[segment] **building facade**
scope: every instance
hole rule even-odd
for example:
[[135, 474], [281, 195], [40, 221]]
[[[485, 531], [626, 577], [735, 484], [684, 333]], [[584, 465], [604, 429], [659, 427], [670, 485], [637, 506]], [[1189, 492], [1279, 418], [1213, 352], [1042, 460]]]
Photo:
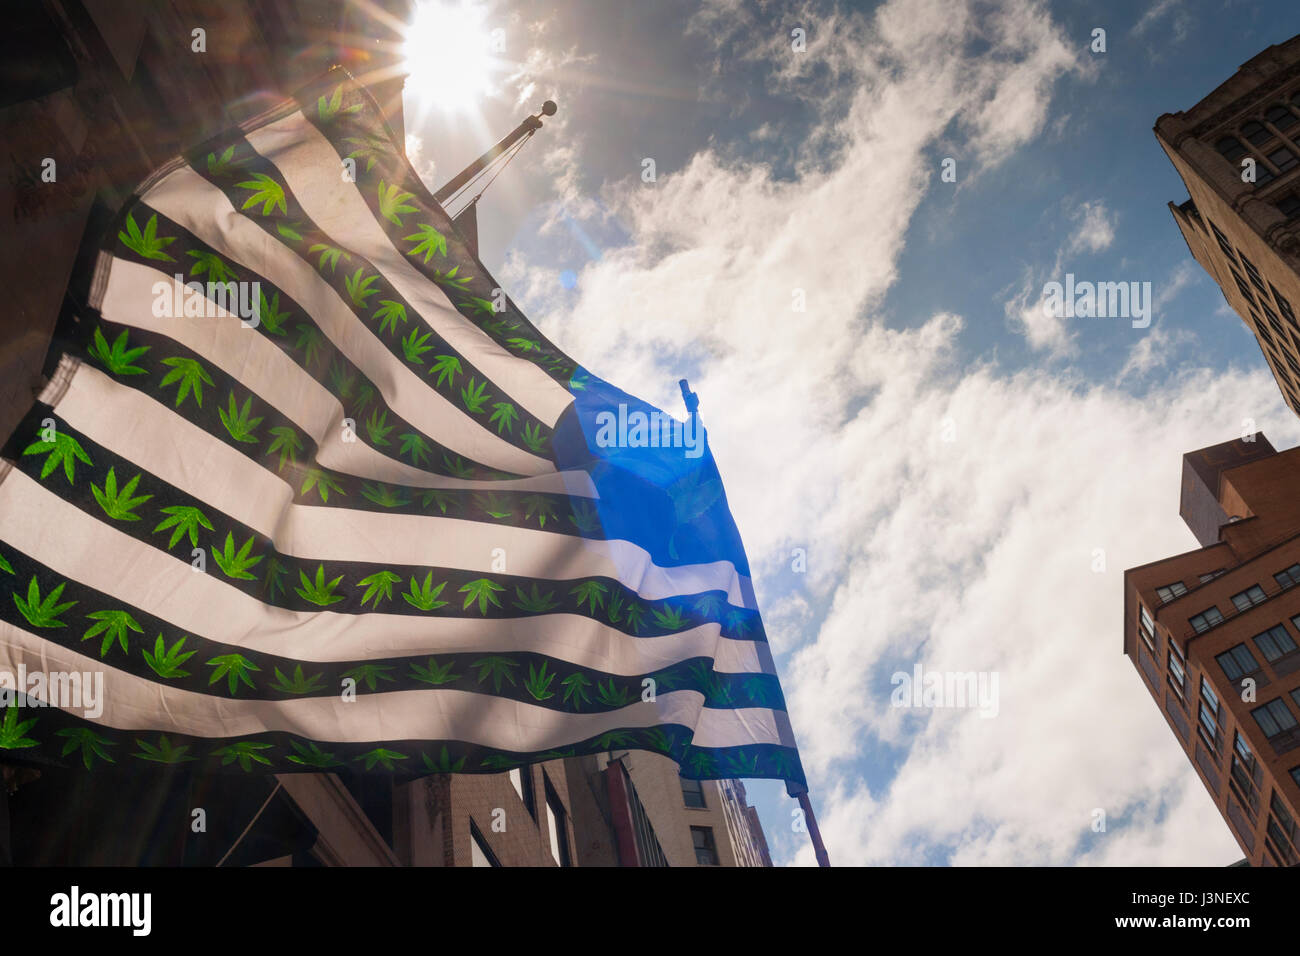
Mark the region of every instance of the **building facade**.
[[1124, 572], [1124, 649], [1226, 821], [1251, 866], [1295, 866], [1300, 859], [1300, 603], [1300, 447], [1277, 453], [1261, 433], [1249, 441], [1239, 439], [1185, 454], [1179, 512], [1201, 545], [1198, 549]]
[[[413, 865], [482, 866], [771, 866], [767, 845], [755, 811], [746, 803], [743, 784], [738, 781], [692, 781], [681, 778], [678, 765], [660, 755], [638, 751], [619, 752], [558, 760], [496, 775], [441, 774], [406, 786], [410, 818], [421, 822], [409, 828], [409, 837], [432, 850], [410, 861]], [[421, 836], [416, 827], [428, 825], [428, 832]]]
[[1227, 301], [1252, 331], [1289, 407], [1300, 415], [1300, 327], [1295, 310], [1300, 307], [1300, 40], [1299, 36], [1260, 52], [1217, 89], [1187, 111], [1162, 115], [1155, 125], [1155, 135], [1184, 182], [1190, 198], [1169, 207], [1191, 253], [1222, 290]]
[[664, 866], [771, 866], [768, 848], [755, 810], [747, 804], [743, 784], [736, 780], [695, 781], [682, 778], [677, 764], [661, 755], [640, 751], [619, 751], [570, 761], [569, 780], [585, 777], [591, 785], [574, 800], [577, 828], [584, 834], [613, 834], [608, 846], [591, 839], [580, 847], [579, 860], [584, 865]]
[[565, 760], [555, 760], [497, 774], [437, 774], [394, 787], [395, 807], [394, 837], [402, 864], [414, 866], [579, 866], [579, 840], [609, 842], [603, 827], [590, 834], [575, 824], [573, 792], [588, 785], [583, 775], [571, 776]]

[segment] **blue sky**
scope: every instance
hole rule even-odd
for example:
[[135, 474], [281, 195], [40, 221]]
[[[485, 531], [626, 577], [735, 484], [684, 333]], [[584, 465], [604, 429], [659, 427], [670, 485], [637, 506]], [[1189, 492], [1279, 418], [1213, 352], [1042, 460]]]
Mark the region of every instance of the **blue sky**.
[[[1300, 8], [1289, 2], [1077, 2], [893, 0], [883, 4], [701, 2], [482, 4], [485, 28], [501, 28], [505, 46], [490, 91], [452, 113], [431, 85], [407, 87], [408, 152], [427, 183], [439, 184], [549, 96], [559, 112], [485, 196], [479, 215], [482, 257], [534, 321], [581, 363], [627, 390], [678, 413], [677, 378], [691, 377], [750, 560], [832, 861], [865, 864], [1227, 864], [1241, 854], [1121, 649], [1122, 570], [1196, 546], [1176, 514], [1181, 453], [1237, 436], [1251, 420], [1280, 448], [1300, 442], [1300, 424], [1283, 405], [1255, 341], [1189, 255], [1165, 204], [1187, 196], [1150, 130], [1159, 114], [1192, 106], [1262, 48], [1300, 33]], [[1089, 281], [1150, 281], [1157, 306], [1148, 329], [1117, 318], [1043, 320], [1037, 308], [1044, 284], [1069, 272]], [[999, 715], [890, 707], [891, 676], [923, 668], [999, 674]], [[813, 862], [780, 784], [750, 784], [778, 863]], [[939, 180], [944, 157], [956, 159], [957, 183]], [[1087, 49], [1096, 27], [1107, 30], [1105, 54]], [[791, 50], [792, 29], [806, 30], [807, 50]], [[807, 553], [806, 573], [791, 569], [794, 549]], [[642, 181], [644, 159], [654, 159], [656, 181]]]

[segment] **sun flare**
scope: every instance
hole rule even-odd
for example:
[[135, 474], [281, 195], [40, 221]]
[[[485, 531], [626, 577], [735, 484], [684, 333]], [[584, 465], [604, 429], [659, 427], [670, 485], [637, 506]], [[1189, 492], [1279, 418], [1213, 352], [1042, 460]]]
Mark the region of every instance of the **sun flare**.
[[422, 0], [418, 5], [403, 46], [404, 65], [408, 72], [407, 88], [427, 104], [448, 111], [467, 111], [478, 107], [482, 98], [491, 91], [491, 81], [500, 35], [486, 27], [486, 8], [474, 3], [443, 0]]

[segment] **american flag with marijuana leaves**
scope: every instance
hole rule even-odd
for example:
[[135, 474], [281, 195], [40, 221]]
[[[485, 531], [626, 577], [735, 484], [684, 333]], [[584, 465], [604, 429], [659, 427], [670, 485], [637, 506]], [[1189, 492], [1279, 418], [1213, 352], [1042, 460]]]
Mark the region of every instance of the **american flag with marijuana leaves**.
[[680, 448], [603, 447], [594, 437], [601, 411], [657, 411], [578, 367], [507, 300], [416, 176], [369, 92], [337, 69], [286, 104], [175, 159], [144, 182], [107, 231], [89, 280], [89, 306], [51, 351], [49, 383], [5, 447], [0, 465], [0, 673], [105, 674], [102, 713], [13, 694], [0, 722], [0, 747], [11, 758], [69, 764], [192, 763], [238, 771], [495, 772], [536, 761], [633, 747], [671, 756], [689, 777], [773, 777], [802, 788], [804, 778], [740, 544], [711, 454], [690, 457]]

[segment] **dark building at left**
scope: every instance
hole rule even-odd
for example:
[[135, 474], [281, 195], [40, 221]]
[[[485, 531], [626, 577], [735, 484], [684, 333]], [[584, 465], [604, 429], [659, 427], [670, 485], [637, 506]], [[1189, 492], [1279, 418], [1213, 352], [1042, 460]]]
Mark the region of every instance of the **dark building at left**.
[[0, 434], [8, 434], [30, 403], [82, 241], [120, 205], [147, 174], [183, 149], [260, 113], [332, 65], [342, 64], [371, 87], [394, 128], [402, 131], [399, 25], [410, 20], [410, 0], [370, 0], [365, 5], [335, 0], [137, 0], [10, 0], [5, 6], [6, 29], [0, 32], [0, 162], [7, 167], [0, 181], [0, 207], [11, 220], [6, 232], [11, 249], [0, 261], [7, 306], [0, 313]]

